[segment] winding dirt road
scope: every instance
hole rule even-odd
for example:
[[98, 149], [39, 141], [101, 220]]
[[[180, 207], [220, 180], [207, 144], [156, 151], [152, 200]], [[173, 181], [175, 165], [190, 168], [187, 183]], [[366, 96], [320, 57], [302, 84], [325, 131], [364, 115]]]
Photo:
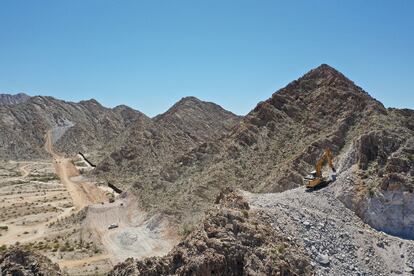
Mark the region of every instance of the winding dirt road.
[[65, 186], [71, 196], [76, 210], [80, 210], [85, 207], [89, 205], [102, 202], [106, 202], [108, 199], [104, 191], [100, 189], [94, 184], [86, 181], [78, 180], [72, 180], [76, 177], [80, 176], [80, 173], [72, 162], [72, 160], [61, 155], [57, 153], [53, 150], [52, 137], [51, 131], [48, 131], [46, 137], [45, 149], [53, 157], [56, 173], [59, 177], [61, 181]]

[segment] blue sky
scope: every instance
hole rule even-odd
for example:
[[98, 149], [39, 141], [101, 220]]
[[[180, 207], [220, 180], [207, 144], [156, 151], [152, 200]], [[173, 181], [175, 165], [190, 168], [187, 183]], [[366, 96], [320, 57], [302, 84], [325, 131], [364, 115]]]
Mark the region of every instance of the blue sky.
[[232, 1], [214, 0], [198, 1], [164, 0], [132, 1], [96, 0], [46, 1], [0, 0], [0, 93], [26, 92], [31, 95], [49, 95], [72, 101], [94, 98], [107, 106], [127, 104], [151, 116], [161, 113], [182, 97], [192, 95], [204, 100], [213, 101], [238, 114], [246, 114], [260, 101], [269, 98], [273, 92], [322, 63], [328, 63], [342, 72], [387, 106], [414, 108], [414, 1], [338, 1], [328, 0], [304, 1], [266, 1], [242, 0]]

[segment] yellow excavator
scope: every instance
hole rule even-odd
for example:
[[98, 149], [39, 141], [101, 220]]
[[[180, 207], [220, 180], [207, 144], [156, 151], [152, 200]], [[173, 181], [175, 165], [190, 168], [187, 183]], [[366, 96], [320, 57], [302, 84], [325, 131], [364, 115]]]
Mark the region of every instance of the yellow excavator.
[[[335, 181], [336, 177], [336, 171], [333, 164], [333, 157], [332, 152], [330, 148], [326, 148], [322, 156], [317, 162], [315, 168], [316, 170], [311, 172], [310, 175], [309, 175], [305, 177], [306, 187], [307, 188], [313, 189], [321, 187], [327, 185], [331, 182]], [[324, 164], [325, 160], [329, 161], [328, 162], [329, 167], [332, 169], [332, 173], [331, 173], [329, 178], [323, 176], [322, 173], [322, 168]]]

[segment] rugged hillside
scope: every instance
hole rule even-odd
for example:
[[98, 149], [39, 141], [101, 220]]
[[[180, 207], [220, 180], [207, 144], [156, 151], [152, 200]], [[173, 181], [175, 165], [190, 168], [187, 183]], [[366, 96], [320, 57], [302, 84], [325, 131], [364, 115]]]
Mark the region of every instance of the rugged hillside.
[[8, 94], [0, 94], [0, 106], [3, 105], [13, 105], [21, 103], [26, 101], [31, 97], [26, 94], [22, 93], [19, 93], [14, 95]]
[[137, 120], [149, 120], [146, 116], [141, 113], [125, 107], [120, 107], [113, 109], [109, 109], [102, 106], [94, 100], [84, 101], [77, 103], [67, 102], [48, 97], [35, 96], [22, 103], [10, 106], [10, 105], [0, 107], [0, 143], [1, 147], [0, 152], [0, 158], [7, 159], [26, 159], [39, 158], [47, 156], [46, 152], [43, 149], [45, 133], [52, 128], [53, 140], [59, 150], [70, 154], [80, 151], [88, 152], [101, 149], [107, 143], [116, 137], [121, 133], [131, 124]]
[[58, 265], [54, 264], [47, 258], [39, 254], [17, 247], [13, 247], [9, 249], [0, 253], [0, 271], [1, 275], [36, 276], [55, 276], [62, 275]]
[[[394, 161], [399, 171], [402, 163], [405, 176], [401, 183], [406, 186], [412, 182], [410, 154], [410, 138], [413, 134], [412, 121], [412, 111], [404, 110], [387, 109], [339, 72], [327, 65], [321, 65], [272, 95], [270, 99], [260, 103], [225, 138], [206, 142], [165, 164], [160, 170], [160, 177], [152, 175], [142, 175], [134, 186], [143, 208], [155, 211], [161, 211], [179, 218], [180, 223], [187, 220], [196, 221], [213, 200], [219, 189], [226, 186], [237, 187], [256, 192], [280, 192], [303, 185], [303, 177], [311, 170], [325, 147], [330, 147], [336, 156], [335, 163], [344, 160], [349, 148], [371, 132], [384, 131], [394, 137], [384, 141], [398, 144], [381, 153], [367, 151], [362, 159], [371, 164], [379, 155], [384, 161], [405, 144], [403, 160]], [[372, 179], [375, 187], [388, 176]], [[350, 199], [344, 199], [344, 202], [356, 200], [353, 194]], [[357, 205], [348, 204], [355, 211]], [[358, 162], [355, 158], [348, 166]], [[365, 219], [364, 212], [357, 212]], [[366, 170], [363, 165], [357, 170]], [[413, 225], [410, 218], [408, 224]], [[379, 210], [377, 216], [382, 214]]]
[[123, 137], [122, 143], [117, 143], [121, 146], [115, 149], [104, 161], [99, 164], [96, 170], [97, 174], [118, 183], [128, 177], [136, 179], [143, 175], [147, 175], [152, 179], [157, 179], [161, 173], [167, 179], [174, 176], [168, 175], [168, 172], [162, 171], [163, 166], [171, 162], [177, 157], [202, 144], [208, 141], [213, 141], [218, 139], [222, 136], [229, 133], [232, 128], [239, 123], [241, 118], [225, 110], [216, 104], [205, 102], [193, 97], [188, 97], [182, 99], [178, 102], [166, 112], [156, 117], [149, 124], [142, 124], [142, 122], [137, 122], [130, 127]]
[[240, 196], [234, 193], [230, 193], [217, 198], [218, 207], [210, 212], [196, 230], [195, 230], [169, 253], [166, 257], [158, 258], [151, 258], [140, 261], [130, 259], [116, 266], [109, 275], [113, 276], [130, 275], [223, 275], [312, 275], [309, 255], [305, 253], [304, 248], [273, 229], [270, 225], [266, 223], [256, 214], [249, 211], [249, 204]]
[[346, 206], [353, 210], [369, 224], [375, 228], [391, 234], [407, 238], [414, 239], [414, 116], [414, 111], [390, 109], [386, 120], [382, 120], [382, 127], [375, 129], [368, 128], [365, 132], [353, 141], [339, 160], [340, 175], [337, 182], [343, 185], [335, 184], [336, 196], [344, 202]]

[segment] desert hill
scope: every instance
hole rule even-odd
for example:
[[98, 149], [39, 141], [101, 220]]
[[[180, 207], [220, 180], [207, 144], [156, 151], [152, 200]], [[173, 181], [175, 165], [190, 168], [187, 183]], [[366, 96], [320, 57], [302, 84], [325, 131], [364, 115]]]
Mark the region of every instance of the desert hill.
[[147, 175], [157, 180], [157, 175], [164, 173], [162, 170], [163, 166], [172, 162], [178, 156], [180, 156], [206, 142], [214, 141], [227, 134], [240, 122], [241, 118], [213, 103], [202, 101], [194, 97], [187, 97], [182, 99], [174, 105], [166, 112], [155, 117], [149, 123], [144, 125], [140, 122], [133, 124], [123, 135], [119, 148], [115, 148], [98, 166], [96, 172], [116, 182], [120, 182], [126, 178], [135, 179], [142, 175]]

